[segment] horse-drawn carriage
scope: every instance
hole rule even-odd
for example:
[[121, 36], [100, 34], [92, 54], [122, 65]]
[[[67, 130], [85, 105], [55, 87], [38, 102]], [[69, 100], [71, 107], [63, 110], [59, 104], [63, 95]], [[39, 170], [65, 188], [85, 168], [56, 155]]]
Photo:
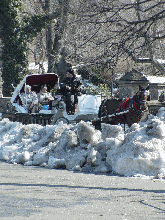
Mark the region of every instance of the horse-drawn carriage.
[[10, 105], [8, 109], [2, 113], [2, 118], [8, 118], [12, 121], [19, 121], [25, 124], [29, 124], [34, 123], [45, 125], [50, 124], [56, 124], [62, 121], [65, 123], [76, 123], [82, 120], [85, 121], [92, 121], [92, 123], [97, 129], [101, 129], [101, 123], [106, 123], [115, 125], [120, 123], [121, 124], [128, 124], [129, 128], [133, 123], [137, 123], [140, 121], [145, 120], [148, 114], [148, 109], [146, 103], [149, 98], [149, 86], [145, 90], [139, 85], [139, 90], [132, 98], [128, 98], [123, 101], [122, 99], [108, 99], [101, 101], [101, 95], [93, 95], [81, 94], [78, 98], [77, 109], [75, 109], [75, 113], [71, 115], [67, 113], [67, 108], [65, 98], [61, 95], [53, 94], [53, 99], [41, 104], [42, 108], [38, 108], [38, 112], [29, 112], [27, 105], [23, 103], [22, 96], [24, 92], [26, 97], [26, 87], [30, 85], [33, 93], [39, 94], [42, 86], [46, 84], [49, 94], [55, 87], [59, 87], [59, 80], [57, 75], [53, 73], [49, 73], [41, 75], [38, 74], [34, 75], [28, 75], [24, 77], [24, 78], [16, 88], [12, 96]]
[[19, 121], [25, 124], [35, 123], [45, 125], [50, 124], [54, 124], [58, 123], [62, 121], [66, 123], [76, 123], [82, 120], [86, 121], [90, 121], [94, 118], [98, 116], [98, 112], [101, 101], [101, 95], [91, 95], [83, 94], [78, 97], [78, 102], [77, 107], [74, 114], [70, 115], [68, 114], [65, 102], [65, 98], [61, 95], [52, 94], [54, 100], [49, 100], [38, 107], [38, 112], [29, 112], [27, 105], [23, 103], [22, 96], [23, 92], [26, 97], [26, 87], [30, 85], [33, 93], [39, 94], [42, 86], [45, 85], [47, 86], [47, 90], [49, 93], [54, 90], [55, 87], [59, 87], [59, 80], [57, 75], [53, 73], [47, 73], [49, 74], [38, 75], [40, 74], [33, 75], [29, 75], [25, 76], [18, 86], [16, 87], [11, 99], [10, 107], [2, 114], [2, 118], [8, 118], [12, 121]]

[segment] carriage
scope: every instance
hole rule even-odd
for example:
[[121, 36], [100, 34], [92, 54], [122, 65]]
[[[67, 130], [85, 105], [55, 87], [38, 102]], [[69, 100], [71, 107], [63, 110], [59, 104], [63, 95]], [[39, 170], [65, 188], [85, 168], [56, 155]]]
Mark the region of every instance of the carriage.
[[[85, 121], [91, 121], [98, 116], [98, 112], [101, 101], [101, 95], [93, 95], [81, 94], [78, 98], [78, 102], [77, 107], [74, 114], [70, 115], [68, 114], [65, 99], [62, 95], [58, 94], [59, 95], [53, 94], [54, 88], [59, 87], [59, 79], [57, 75], [53, 73], [48, 73], [42, 75], [38, 74], [30, 75], [25, 76], [24, 78], [15, 89], [11, 98], [9, 108], [2, 114], [2, 118], [8, 118], [12, 121], [18, 121], [24, 124], [31, 124], [35, 123], [44, 125], [53, 124], [58, 124], [61, 120], [65, 123], [77, 123], [82, 120]], [[52, 93], [54, 100], [48, 101], [42, 104], [42, 109], [39, 109], [38, 112], [29, 112], [27, 108], [23, 104], [22, 97], [21, 95], [24, 91], [27, 85], [31, 86], [32, 91], [38, 94], [42, 86], [45, 85], [47, 86], [47, 91]]]

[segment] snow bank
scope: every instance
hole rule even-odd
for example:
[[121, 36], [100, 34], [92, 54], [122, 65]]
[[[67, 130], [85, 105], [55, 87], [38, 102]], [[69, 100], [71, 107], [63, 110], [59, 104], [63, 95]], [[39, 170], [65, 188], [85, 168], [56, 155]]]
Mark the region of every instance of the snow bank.
[[161, 178], [165, 177], [165, 113], [164, 108], [161, 108], [156, 116], [151, 115], [146, 123], [134, 124], [124, 133], [122, 127], [117, 125], [114, 126], [105, 124], [102, 125], [102, 132], [97, 130], [89, 123], [81, 121], [81, 122], [75, 125], [68, 125], [61, 123], [58, 125], [48, 125], [44, 127], [40, 125], [24, 125], [18, 122], [11, 122], [7, 119], [0, 120], [0, 159], [12, 163], [23, 164], [27, 166], [43, 166], [52, 169], [63, 169], [86, 172], [93, 172], [97, 173], [102, 172], [106, 173], [111, 172], [126, 176], [142, 175], [153, 176]]

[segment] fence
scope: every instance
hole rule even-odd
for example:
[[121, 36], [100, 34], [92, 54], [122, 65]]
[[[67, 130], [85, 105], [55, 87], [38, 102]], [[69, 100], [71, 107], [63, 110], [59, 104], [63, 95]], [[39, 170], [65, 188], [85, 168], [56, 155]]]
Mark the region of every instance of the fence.
[[[164, 107], [165, 107], [165, 103], [157, 101], [158, 100], [152, 100], [147, 103], [147, 104], [149, 111], [150, 114], [156, 115], [159, 109], [159, 108]], [[0, 112], [3, 112], [6, 108], [9, 103], [10, 103], [10, 99], [12, 98], [9, 97], [2, 97], [4, 98], [0, 98]]]

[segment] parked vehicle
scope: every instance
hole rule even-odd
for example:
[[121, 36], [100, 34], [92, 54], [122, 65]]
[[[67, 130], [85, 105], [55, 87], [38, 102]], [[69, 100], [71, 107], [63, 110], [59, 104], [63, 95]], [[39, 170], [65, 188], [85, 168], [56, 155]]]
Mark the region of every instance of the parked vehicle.
[[47, 91], [50, 92], [56, 87], [59, 87], [59, 79], [57, 75], [53, 73], [49, 73], [41, 75], [38, 74], [25, 76], [24, 78], [15, 89], [11, 98], [11, 102], [9, 108], [2, 114], [2, 118], [8, 118], [12, 121], [19, 121], [25, 124], [35, 123], [44, 125], [51, 124], [56, 124], [62, 121], [65, 123], [76, 123], [82, 120], [87, 121], [91, 121], [98, 116], [99, 107], [101, 103], [101, 95], [91, 95], [83, 94], [78, 97], [78, 104], [74, 114], [70, 115], [67, 113], [66, 108], [65, 99], [62, 95], [58, 94], [52, 94], [54, 100], [48, 101], [42, 104], [42, 109], [40, 109], [41, 106], [38, 107], [38, 112], [29, 112], [26, 105], [23, 103], [22, 96], [24, 92], [26, 97], [26, 87], [31, 85], [31, 90], [38, 95], [42, 86], [45, 85], [47, 86]]

